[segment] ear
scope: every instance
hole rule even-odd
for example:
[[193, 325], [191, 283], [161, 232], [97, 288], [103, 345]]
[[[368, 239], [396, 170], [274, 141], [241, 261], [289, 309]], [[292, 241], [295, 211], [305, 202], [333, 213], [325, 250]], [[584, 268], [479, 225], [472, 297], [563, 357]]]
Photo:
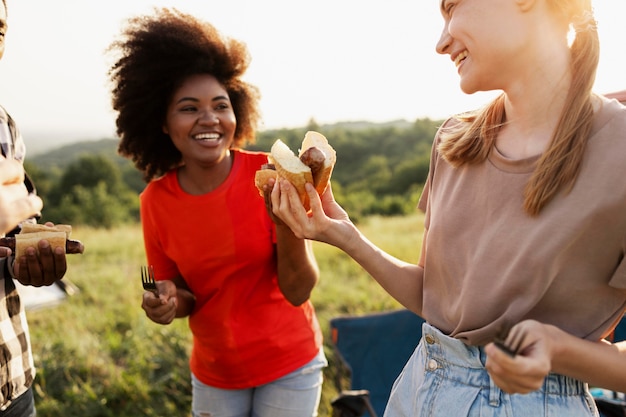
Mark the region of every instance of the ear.
[[520, 11], [524, 12], [528, 12], [530, 10], [534, 7], [538, 0], [515, 0], [516, 3]]
[[162, 130], [164, 134], [169, 135], [169, 132], [167, 127], [164, 123], [162, 126]]

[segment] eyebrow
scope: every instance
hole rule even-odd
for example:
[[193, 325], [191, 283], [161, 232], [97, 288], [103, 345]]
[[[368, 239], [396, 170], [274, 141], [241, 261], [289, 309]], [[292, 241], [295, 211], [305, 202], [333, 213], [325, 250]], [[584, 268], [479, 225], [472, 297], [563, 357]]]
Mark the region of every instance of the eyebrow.
[[[197, 102], [201, 101], [197, 98], [193, 97], [181, 97], [177, 102], [177, 104], [186, 101], [192, 101]], [[210, 101], [214, 102], [224, 100], [230, 101], [229, 100], [228, 96], [216, 96]]]

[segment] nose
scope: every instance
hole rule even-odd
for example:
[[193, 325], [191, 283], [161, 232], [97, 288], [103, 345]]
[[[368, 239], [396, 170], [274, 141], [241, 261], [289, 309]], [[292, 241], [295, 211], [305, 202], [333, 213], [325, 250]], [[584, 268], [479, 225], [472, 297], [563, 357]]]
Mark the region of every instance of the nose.
[[207, 110], [201, 114], [199, 122], [204, 124], [211, 125], [215, 125], [219, 123], [219, 118], [215, 112], [211, 110]]
[[436, 45], [436, 49], [437, 53], [442, 54], [450, 53], [448, 51], [450, 46], [452, 42], [452, 38], [448, 30], [448, 25], [446, 22], [443, 29], [439, 40]]

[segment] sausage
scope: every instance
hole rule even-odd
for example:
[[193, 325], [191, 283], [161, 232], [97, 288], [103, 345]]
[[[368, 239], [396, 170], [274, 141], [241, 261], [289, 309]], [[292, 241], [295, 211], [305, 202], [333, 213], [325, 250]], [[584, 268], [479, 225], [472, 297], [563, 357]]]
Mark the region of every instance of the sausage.
[[[66, 239], [66, 254], [82, 254], [84, 251], [84, 246], [82, 242], [78, 240]], [[15, 237], [2, 237], [0, 240], [0, 246], [6, 247], [10, 248], [14, 253], [15, 249]]]
[[314, 184], [318, 184], [318, 174], [323, 170], [325, 163], [326, 156], [321, 150], [316, 147], [310, 147], [304, 151], [300, 157], [300, 159], [303, 163], [311, 168], [311, 172], [313, 177]]

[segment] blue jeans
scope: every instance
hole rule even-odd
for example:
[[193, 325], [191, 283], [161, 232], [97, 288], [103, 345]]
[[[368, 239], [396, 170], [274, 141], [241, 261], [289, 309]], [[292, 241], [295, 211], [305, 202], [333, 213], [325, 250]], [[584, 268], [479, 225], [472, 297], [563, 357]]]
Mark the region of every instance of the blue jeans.
[[433, 327], [425, 323], [423, 327], [423, 338], [393, 386], [384, 417], [543, 417], [565, 416], [570, 417], [597, 417], [598, 415], [593, 399], [585, 383], [558, 374], [550, 374], [545, 380], [542, 388], [529, 394], [508, 394], [500, 390], [493, 382], [484, 367], [486, 356], [482, 347], [468, 346], [458, 340], [445, 335]]
[[6, 410], [0, 412], [0, 417], [36, 417], [36, 412], [34, 402], [34, 398], [32, 388], [29, 388], [25, 393], [21, 395], [12, 402]]
[[264, 385], [247, 389], [232, 390], [220, 389], [203, 384], [192, 373], [192, 417], [315, 417], [319, 406], [323, 378], [322, 371], [327, 364], [323, 351], [321, 351], [311, 362], [287, 375]]

